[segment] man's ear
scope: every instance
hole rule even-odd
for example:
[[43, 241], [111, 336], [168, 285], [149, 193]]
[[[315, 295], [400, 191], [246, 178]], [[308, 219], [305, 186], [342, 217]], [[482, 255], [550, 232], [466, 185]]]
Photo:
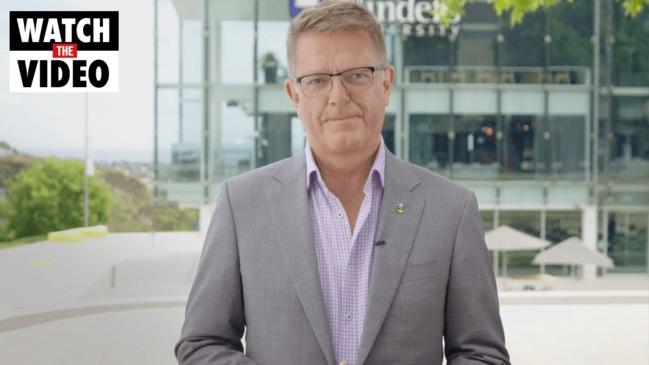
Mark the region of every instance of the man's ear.
[[284, 88], [286, 93], [288, 97], [296, 109], [299, 102], [299, 95], [293, 81], [289, 79], [286, 79], [284, 83]]
[[393, 87], [396, 75], [396, 72], [394, 68], [390, 66], [387, 66], [384, 71], [385, 76], [383, 80], [382, 84], [384, 91], [384, 95], [386, 102], [386, 107], [388, 106], [390, 99], [391, 91]]

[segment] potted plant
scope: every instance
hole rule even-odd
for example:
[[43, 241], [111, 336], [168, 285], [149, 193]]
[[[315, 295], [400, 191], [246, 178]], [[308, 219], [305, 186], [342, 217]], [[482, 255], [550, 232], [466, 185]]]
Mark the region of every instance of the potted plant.
[[264, 77], [265, 83], [270, 84], [277, 82], [277, 78], [278, 62], [275, 56], [272, 52], [267, 52], [262, 55], [261, 61], [261, 65], [263, 69], [264, 73]]

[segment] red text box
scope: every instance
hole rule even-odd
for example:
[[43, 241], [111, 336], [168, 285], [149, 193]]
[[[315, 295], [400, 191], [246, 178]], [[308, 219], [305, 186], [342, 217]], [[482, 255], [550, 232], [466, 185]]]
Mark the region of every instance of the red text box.
[[53, 43], [52, 46], [53, 58], [77, 58], [77, 43]]

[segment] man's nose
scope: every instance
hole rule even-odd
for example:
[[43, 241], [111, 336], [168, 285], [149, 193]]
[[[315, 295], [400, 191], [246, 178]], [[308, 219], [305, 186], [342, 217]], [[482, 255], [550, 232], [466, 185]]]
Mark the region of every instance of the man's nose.
[[349, 94], [347, 90], [344, 85], [340, 76], [336, 77], [332, 77], [331, 81], [332, 83], [330, 92], [329, 97], [329, 103], [331, 104], [338, 105], [343, 104], [349, 102], [350, 98]]

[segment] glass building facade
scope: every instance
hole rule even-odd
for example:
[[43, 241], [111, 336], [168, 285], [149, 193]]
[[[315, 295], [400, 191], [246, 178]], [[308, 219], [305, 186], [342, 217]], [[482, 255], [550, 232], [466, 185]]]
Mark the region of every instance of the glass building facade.
[[[473, 190], [479, 199], [485, 231], [503, 223], [557, 243], [573, 235], [580, 236], [587, 245], [610, 255], [618, 272], [647, 272], [649, 239], [649, 12], [633, 18], [625, 17], [619, 3], [612, 0], [577, 0], [526, 16], [521, 24], [511, 27], [507, 18], [498, 18], [489, 4], [479, 1], [469, 5], [464, 16], [443, 27], [428, 15], [432, 1], [384, 1], [363, 1], [383, 23], [389, 61], [397, 70], [397, 79], [386, 115], [383, 137], [389, 149], [398, 157], [449, 177]], [[211, 204], [221, 182], [230, 177], [304, 151], [305, 135], [300, 121], [282, 88], [288, 76], [285, 45], [291, 7], [308, 1], [268, 0], [240, 0], [236, 2], [209, 0], [155, 0], [155, 43], [156, 47], [155, 94], [155, 195], [189, 205]], [[535, 253], [509, 254], [509, 273], [539, 270], [530, 263]]]

